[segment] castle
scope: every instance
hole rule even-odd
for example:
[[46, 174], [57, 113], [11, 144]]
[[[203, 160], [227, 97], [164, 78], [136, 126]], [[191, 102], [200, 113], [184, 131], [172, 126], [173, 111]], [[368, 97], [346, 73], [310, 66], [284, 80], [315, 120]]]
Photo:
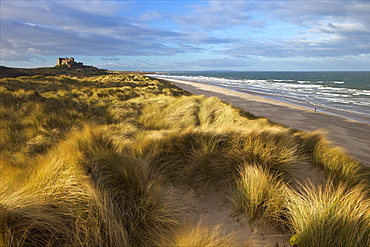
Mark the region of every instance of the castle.
[[57, 66], [65, 65], [69, 68], [80, 68], [84, 67], [83, 63], [81, 62], [75, 62], [73, 57], [68, 58], [68, 57], [66, 58], [58, 58], [57, 61]]

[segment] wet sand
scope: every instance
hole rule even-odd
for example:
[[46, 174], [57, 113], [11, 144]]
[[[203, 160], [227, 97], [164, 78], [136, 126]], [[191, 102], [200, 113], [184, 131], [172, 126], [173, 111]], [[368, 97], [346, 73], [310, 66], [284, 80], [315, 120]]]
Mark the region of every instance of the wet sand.
[[343, 147], [348, 154], [366, 165], [370, 165], [370, 122], [365, 122], [359, 121], [349, 118], [318, 109], [306, 107], [253, 94], [213, 85], [172, 79], [164, 79], [173, 83], [177, 86], [195, 95], [215, 96], [226, 102], [231, 104], [255, 115], [268, 118], [272, 121], [286, 126], [292, 128], [299, 129], [305, 131], [312, 131], [318, 129], [322, 129], [326, 131], [329, 139], [336, 144]]

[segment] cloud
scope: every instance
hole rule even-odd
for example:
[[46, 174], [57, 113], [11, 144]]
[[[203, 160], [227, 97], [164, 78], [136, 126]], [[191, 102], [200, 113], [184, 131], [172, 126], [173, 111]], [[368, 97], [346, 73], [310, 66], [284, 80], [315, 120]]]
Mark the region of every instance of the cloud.
[[191, 65], [203, 68], [215, 68], [219, 69], [234, 68], [246, 68], [251, 64], [251, 60], [242, 59], [238, 59], [223, 57], [219, 58], [213, 59], [199, 59], [192, 62]]
[[106, 61], [120, 61], [120, 59], [116, 57], [102, 57], [101, 60]]
[[229, 43], [230, 39], [213, 37], [203, 33], [182, 33], [162, 28], [158, 28], [143, 24], [145, 21], [149, 22], [161, 17], [158, 11], [145, 11], [137, 22], [132, 22], [134, 18], [128, 17], [126, 12], [121, 15], [117, 15], [117, 9], [123, 9], [115, 4], [104, 5], [99, 2], [94, 2], [86, 8], [86, 2], [76, 2], [76, 4], [68, 4], [64, 2], [37, 1], [27, 2], [23, 5], [17, 2], [6, 2], [3, 12], [7, 14], [2, 15], [2, 55], [1, 61], [7, 61], [21, 58], [22, 53], [27, 60], [28, 54], [50, 56], [67, 54], [93, 56], [112, 56], [116, 55], [137, 56], [170, 56], [187, 52], [202, 52], [201, 45], [206, 44], [214, 44]]
[[102, 56], [125, 55], [131, 56], [138, 55], [170, 55], [184, 52], [182, 46], [178, 46], [174, 43], [170, 44], [163, 42], [163, 38], [175, 38], [181, 35], [173, 32], [127, 22], [124, 17], [111, 15], [109, 11], [118, 12], [114, 4], [108, 4], [108, 7], [100, 2], [93, 2], [89, 7], [85, 6], [88, 2], [77, 2], [73, 4], [62, 2], [40, 1], [20, 2], [5, 2], [1, 12], [2, 24], [1, 29], [2, 35], [1, 39], [2, 61], [14, 60], [24, 55], [24, 59], [29, 59], [27, 54], [40, 55], [60, 55], [65, 54]]
[[258, 56], [270, 58], [277, 58], [316, 57], [331, 58], [343, 56], [359, 56], [365, 54], [370, 54], [370, 18], [368, 14], [364, 9], [370, 9], [370, 2], [356, 1], [341, 2], [327, 1], [304, 2], [300, 1], [270, 1], [264, 3], [261, 7], [261, 12], [269, 15], [270, 20], [268, 25], [274, 26], [274, 23], [289, 23], [293, 24], [298, 32], [294, 35], [284, 38], [276, 36], [266, 37], [260, 39], [254, 38], [243, 38], [238, 42], [221, 51], [233, 57], [239, 57]]
[[9, 62], [24, 61], [33, 61], [31, 60], [37, 57], [34, 55], [25, 54], [12, 49], [2, 49], [4, 48], [0, 49], [0, 62], [9, 61]]
[[[302, 58], [311, 59], [331, 59], [360, 57], [370, 54], [370, 16], [368, 12], [370, 5], [369, 1], [234, 1], [174, 1], [170, 4], [160, 1], [153, 1], [146, 3], [135, 1], [90, 1], [86, 0], [72, 1], [1, 1], [1, 62], [14, 61], [34, 61], [43, 56], [95, 56], [99, 60], [108, 62], [109, 66], [127, 66], [127, 63], [119, 63], [119, 56], [140, 57], [140, 62], [131, 61], [134, 66], [155, 66], [155, 62], [148, 64], [143, 63], [150, 58], [155, 58], [166, 68], [177, 66], [184, 68], [188, 66], [203, 68], [210, 67], [237, 67], [251, 58], [263, 60], [282, 60]], [[222, 59], [214, 59], [215, 55]], [[186, 56], [186, 62], [181, 61]], [[161, 60], [172, 61], [166, 63]]]
[[368, 12], [370, 5], [370, 1], [317, 1], [313, 2], [307, 1], [273, 1], [265, 3], [264, 7], [265, 11], [281, 20], [299, 25], [309, 25], [316, 22], [320, 22], [324, 19], [330, 18], [339, 21], [350, 20], [358, 22], [364, 22], [369, 23], [370, 19]]
[[370, 1], [342, 1], [338, 2], [334, 1], [319, 1], [314, 3], [305, 1], [292, 1], [288, 2], [280, 1], [271, 3], [269, 8], [265, 10], [277, 20], [292, 23], [307, 29], [309, 33], [316, 32], [316, 34], [323, 33], [327, 33], [336, 34], [345, 37], [352, 38], [351, 36], [356, 32], [369, 35], [370, 25], [370, 17], [369, 13], [370, 5]]
[[166, 17], [158, 11], [156, 10], [147, 10], [149, 11], [145, 11], [139, 16], [138, 20], [145, 23], [150, 22], [157, 21], [162, 19]]
[[[257, 56], [275, 58], [316, 57], [335, 57], [352, 55], [353, 56], [358, 56], [364, 54], [370, 54], [370, 44], [359, 40], [352, 40], [336, 34], [333, 34], [326, 37], [319, 38], [308, 36], [305, 38], [281, 39], [277, 39], [261, 41], [252, 39], [244, 41], [234, 45], [222, 51], [233, 57], [246, 57]], [[357, 43], [357, 45], [353, 45]]]
[[222, 29], [240, 25], [247, 26], [256, 26], [260, 27], [264, 24], [261, 20], [257, 21], [249, 14], [249, 12], [255, 10], [256, 6], [252, 3], [248, 1], [208, 1], [208, 4], [200, 4], [187, 7], [192, 10], [183, 15], [172, 15], [173, 20], [181, 25], [189, 27], [199, 27], [205, 29]]
[[[21, 22], [26, 22], [35, 23], [41, 25], [45, 25], [54, 26], [67, 29], [75, 29], [84, 28], [87, 32], [86, 28], [97, 27], [106, 27], [113, 26], [118, 24], [114, 14], [120, 9], [116, 3], [115, 9], [111, 6], [113, 2], [107, 1], [103, 4], [98, 5], [99, 2], [91, 1], [73, 1], [73, 4], [69, 1], [4, 1], [2, 4], [1, 18], [7, 20], [15, 20]], [[111, 12], [111, 15], [106, 15], [107, 12]]]

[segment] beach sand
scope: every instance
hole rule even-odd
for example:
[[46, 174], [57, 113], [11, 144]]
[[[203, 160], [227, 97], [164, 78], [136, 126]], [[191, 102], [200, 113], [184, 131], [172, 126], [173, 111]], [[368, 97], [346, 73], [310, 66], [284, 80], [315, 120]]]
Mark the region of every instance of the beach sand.
[[321, 111], [321, 109], [317, 109], [305, 107], [286, 102], [281, 101], [235, 90], [207, 84], [171, 79], [166, 79], [181, 88], [195, 95], [215, 96], [226, 102], [231, 104], [255, 115], [267, 118], [272, 121], [288, 127], [305, 131], [311, 131], [321, 129], [325, 131], [329, 139], [337, 145], [342, 146], [349, 155], [366, 165], [370, 165], [370, 123], [363, 122]]
[[289, 244], [290, 234], [285, 234], [271, 226], [257, 222], [250, 224], [248, 223], [247, 218], [242, 215], [237, 216], [233, 216], [230, 209], [231, 207], [231, 203], [227, 196], [223, 192], [212, 189], [208, 189], [203, 191], [195, 191], [186, 186], [176, 186], [173, 190], [172, 195], [175, 201], [174, 204], [178, 206], [181, 214], [185, 220], [185, 225], [191, 228], [199, 225], [211, 229], [218, 229], [225, 235], [232, 234], [234, 241], [230, 242], [228, 246], [264, 247], [289, 247], [292, 245]]

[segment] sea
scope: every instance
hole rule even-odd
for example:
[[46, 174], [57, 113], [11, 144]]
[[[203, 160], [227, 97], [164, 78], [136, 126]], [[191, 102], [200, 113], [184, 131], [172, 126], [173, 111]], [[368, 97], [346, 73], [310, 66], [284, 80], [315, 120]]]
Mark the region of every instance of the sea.
[[224, 72], [216, 71], [206, 72], [162, 72], [155, 75], [154, 77], [184, 80], [215, 85], [232, 89], [260, 95], [282, 101], [284, 101], [299, 105], [345, 116], [359, 120], [364, 120], [369, 121], [370, 117], [370, 71], [362, 72], [279, 72], [259, 72], [255, 71], [249, 72], [240, 72], [228, 71]]

